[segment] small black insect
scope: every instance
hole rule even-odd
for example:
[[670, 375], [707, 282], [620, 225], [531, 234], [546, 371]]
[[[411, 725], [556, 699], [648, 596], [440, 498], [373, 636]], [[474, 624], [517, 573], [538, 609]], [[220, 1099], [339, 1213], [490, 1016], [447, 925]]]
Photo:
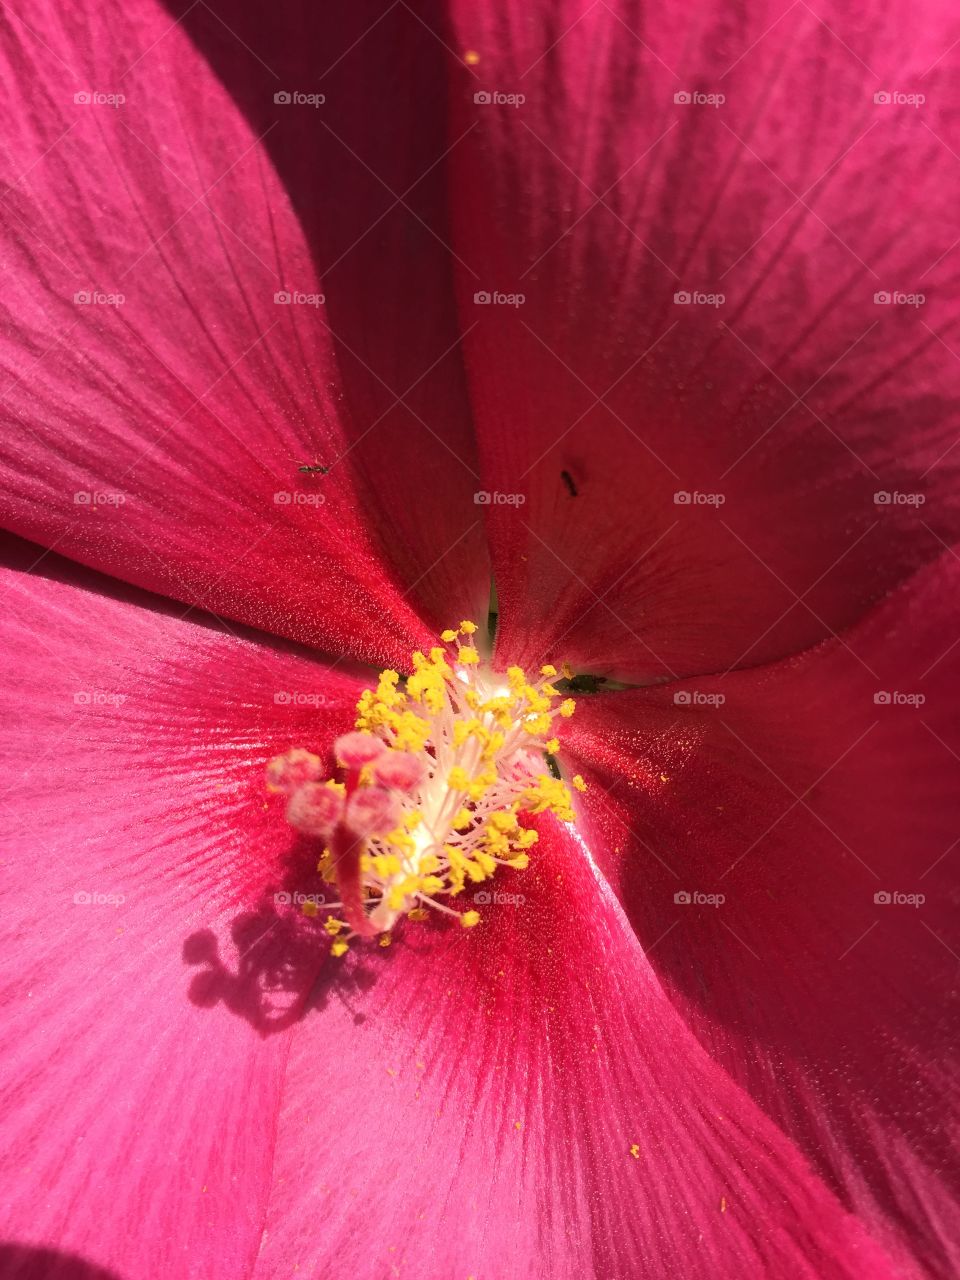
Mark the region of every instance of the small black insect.
[[571, 474], [566, 470], [562, 470], [560, 474], [569, 492], [570, 496], [574, 497], [578, 497], [578, 490]]
[[602, 686], [607, 683], [607, 677], [588, 674], [581, 674], [570, 677], [565, 683], [568, 692], [582, 693], [586, 694], [600, 692]]
[[330, 467], [319, 464], [302, 464], [298, 466], [298, 471], [301, 473], [326, 475], [329, 471]]
[[560, 770], [558, 761], [554, 755], [546, 753], [546, 762], [551, 775], [557, 779], [561, 779], [562, 775]]

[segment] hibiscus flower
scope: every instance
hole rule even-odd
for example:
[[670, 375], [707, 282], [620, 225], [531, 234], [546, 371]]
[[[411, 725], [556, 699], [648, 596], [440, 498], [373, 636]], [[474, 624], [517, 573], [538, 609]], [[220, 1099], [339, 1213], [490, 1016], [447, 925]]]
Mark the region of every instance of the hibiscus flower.
[[[960, 796], [957, 424], [958, 23], [942, 4], [697, 6], [672, 13], [614, 0], [238, 4], [13, 0], [0, 8], [4, 124], [2, 367], [4, 861], [3, 1275], [31, 1280], [253, 1280], [292, 1275], [494, 1280], [665, 1277], [945, 1278], [957, 1273], [956, 869]], [[330, 778], [380, 668], [409, 676], [446, 629], [474, 636], [484, 678], [567, 664], [574, 710], [543, 743], [575, 807], [521, 818], [539, 840], [445, 911], [376, 922], [344, 950], [325, 927], [316, 833], [295, 834], [263, 784], [269, 761], [309, 751]]]

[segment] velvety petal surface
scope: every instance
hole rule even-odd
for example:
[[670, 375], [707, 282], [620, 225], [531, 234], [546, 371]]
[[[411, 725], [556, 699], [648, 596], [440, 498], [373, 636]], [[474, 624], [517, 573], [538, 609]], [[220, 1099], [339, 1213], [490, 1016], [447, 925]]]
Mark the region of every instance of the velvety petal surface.
[[957, 857], [960, 846], [960, 646], [956, 606], [960, 562], [951, 551], [893, 595], [855, 629], [790, 662], [727, 676], [580, 700], [567, 743], [591, 783], [582, 805], [603, 865], [669, 995], [708, 1050], [798, 1144], [874, 1234], [911, 1252], [928, 1276], [956, 1275], [959, 1169]]
[[[129, 1280], [236, 1280], [247, 1273], [259, 1245], [289, 1028], [313, 980], [318, 962], [316, 947], [298, 944], [298, 916], [272, 903], [283, 882], [292, 833], [262, 788], [264, 761], [295, 744], [321, 750], [352, 721], [358, 683], [353, 676], [177, 616], [23, 571], [23, 562], [0, 576], [0, 635], [6, 657], [0, 689], [0, 756], [4, 770], [0, 809], [4, 870], [0, 991], [3, 1008], [2, 1097], [4, 1132], [0, 1194], [5, 1238], [18, 1244], [4, 1260], [3, 1275], [22, 1280], [85, 1276], [79, 1259]], [[236, 1014], [253, 1008], [249, 986], [240, 994], [232, 974], [257, 964], [257, 1009], [247, 1022]]]
[[468, 365], [501, 611], [500, 649], [506, 661], [566, 656], [579, 669], [638, 680], [747, 666], [795, 651], [845, 625], [957, 535], [958, 390], [956, 206], [960, 189], [957, 15], [939, 0], [871, 6], [708, 3], [676, 10], [648, 4], [567, 0], [549, 6], [455, 3], [457, 49], [470, 54], [451, 91], [451, 134], [476, 126], [450, 159], [456, 248], [470, 269], [457, 268]]
[[[156, 2], [61, 5], [7, 4], [0, 16], [0, 63], [6, 135], [0, 156], [5, 287], [0, 306], [0, 410], [3, 414], [3, 518], [9, 528], [104, 571], [220, 614], [338, 652], [398, 663], [425, 637], [420, 611], [434, 624], [485, 610], [489, 589], [452, 290], [437, 165], [448, 145], [437, 106], [446, 82], [428, 64], [442, 48], [419, 20], [402, 10], [359, 43], [376, 13], [344, 4], [305, 19], [309, 6], [241, 5], [228, 16], [205, 4], [191, 6], [196, 30]], [[379, 99], [372, 88], [388, 54], [415, 75], [424, 92]], [[423, 177], [429, 181], [399, 204], [392, 198]]]
[[536, 858], [527, 872], [500, 875], [491, 887], [506, 897], [479, 907], [484, 920], [471, 931], [447, 921], [399, 929], [391, 948], [358, 947], [339, 966], [326, 969], [314, 1009], [298, 1027], [289, 1056], [275, 1157], [273, 1190], [256, 1277], [268, 1280], [290, 1274], [447, 1277], [636, 1280], [707, 1276], [874, 1277], [913, 1274], [893, 1267], [818, 1181], [792, 1146], [702, 1050], [669, 1003], [607, 885], [594, 874], [586, 847], [560, 828], [543, 825]]

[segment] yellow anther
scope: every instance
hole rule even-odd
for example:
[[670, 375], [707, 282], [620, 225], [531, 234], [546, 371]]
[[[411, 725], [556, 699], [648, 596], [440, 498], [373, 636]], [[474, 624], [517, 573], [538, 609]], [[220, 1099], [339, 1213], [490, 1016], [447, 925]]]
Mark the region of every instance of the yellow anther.
[[458, 632], [447, 628], [441, 633], [440, 638], [446, 643], [451, 643], [456, 640]]
[[572, 784], [577, 791], [584, 792], [587, 790], [587, 785], [581, 775], [577, 774], [572, 777]]
[[481, 850], [477, 850], [475, 855], [477, 864], [487, 877], [491, 876], [495, 873], [497, 865], [496, 859], [488, 854]]
[[338, 939], [332, 943], [330, 950], [332, 955], [339, 957], [346, 953], [349, 949], [348, 943], [344, 940]]
[[545, 664], [539, 669], [542, 675], [549, 678], [557, 676], [557, 669], [553, 665]]
[[480, 915], [477, 911], [471, 910], [462, 914], [460, 918], [461, 924], [464, 928], [471, 928], [477, 925], [481, 919]]
[[565, 718], [570, 718], [574, 713], [576, 705], [575, 699], [568, 698], [562, 701], [559, 708], [559, 714]]
[[479, 665], [479, 653], [473, 646], [462, 646], [457, 656], [457, 661], [467, 665]]
[[508, 833], [516, 830], [518, 825], [516, 815], [512, 812], [497, 811], [491, 814], [488, 821], [490, 827], [499, 832]]
[[467, 720], [461, 720], [454, 723], [453, 730], [454, 746], [461, 746], [470, 737], [477, 737], [482, 740], [487, 736], [486, 732], [478, 719], [474, 718]]
[[462, 634], [471, 635], [477, 631], [477, 624], [469, 620], [465, 620], [460, 622], [460, 631]]
[[470, 785], [470, 779], [465, 770], [460, 766], [454, 766], [450, 771], [447, 779], [448, 785], [451, 789], [458, 790], [466, 790]]
[[468, 787], [468, 795], [471, 801], [476, 803], [483, 799], [488, 789], [493, 785], [496, 780], [496, 774], [488, 772], [478, 776]]
[[371, 858], [372, 868], [382, 878], [387, 878], [392, 875], [398, 874], [401, 869], [401, 863], [400, 858], [394, 855], [384, 855]]
[[486, 735], [486, 742], [482, 754], [482, 759], [485, 761], [493, 760], [504, 744], [505, 735], [501, 732]]

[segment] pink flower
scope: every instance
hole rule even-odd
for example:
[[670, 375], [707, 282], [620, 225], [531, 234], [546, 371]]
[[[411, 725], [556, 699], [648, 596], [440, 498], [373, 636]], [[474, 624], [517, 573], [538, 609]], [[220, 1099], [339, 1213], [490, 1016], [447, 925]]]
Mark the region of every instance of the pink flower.
[[[188, 1280], [350, 1275], [363, 1278], [948, 1277], [957, 1274], [956, 872], [960, 801], [957, 422], [958, 21], [945, 3], [893, 1], [878, 15], [840, 5], [647, 7], [604, 2], [309, 5], [12, 0], [0, 8], [0, 93], [4, 94], [2, 363], [3, 568], [4, 954], [4, 1276]], [[528, 869], [496, 872], [478, 928], [406, 919], [385, 948], [370, 938], [331, 958], [313, 834], [292, 841], [285, 803], [314, 831], [344, 826], [337, 801], [318, 796], [374, 665], [404, 670], [451, 620], [486, 617], [493, 575], [499, 603], [494, 669], [557, 662], [603, 679], [560, 733], [560, 769], [587, 778], [574, 825], [543, 815]], [[268, 760], [306, 750], [272, 778], [279, 804], [262, 790]]]

